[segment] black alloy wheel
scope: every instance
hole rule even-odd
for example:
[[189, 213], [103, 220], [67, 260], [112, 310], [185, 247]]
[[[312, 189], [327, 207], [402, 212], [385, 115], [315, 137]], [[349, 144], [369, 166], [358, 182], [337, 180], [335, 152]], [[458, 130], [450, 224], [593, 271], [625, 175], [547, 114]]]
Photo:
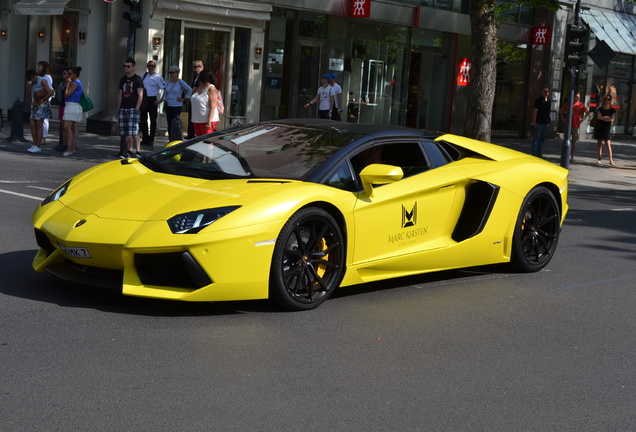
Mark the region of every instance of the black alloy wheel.
[[309, 207], [300, 210], [292, 216], [282, 229], [275, 246], [270, 277], [270, 297], [284, 308], [294, 310], [309, 310], [317, 307], [329, 297], [340, 283], [344, 273], [345, 248], [341, 229], [331, 215], [323, 209], [315, 207]]
[[552, 258], [556, 249], [560, 232], [560, 211], [555, 198], [548, 188], [539, 185], [526, 196], [517, 219], [513, 240], [512, 263], [519, 271], [528, 272], [535, 272], [544, 268]]

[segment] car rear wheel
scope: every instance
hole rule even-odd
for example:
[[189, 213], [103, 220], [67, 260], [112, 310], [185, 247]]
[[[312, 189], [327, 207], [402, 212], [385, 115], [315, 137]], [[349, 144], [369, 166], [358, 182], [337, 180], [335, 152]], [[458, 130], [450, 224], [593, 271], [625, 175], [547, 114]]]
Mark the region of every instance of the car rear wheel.
[[553, 256], [557, 246], [560, 232], [560, 214], [558, 205], [552, 193], [546, 187], [540, 186], [530, 191], [524, 201], [516, 223], [513, 240], [512, 263], [518, 271], [529, 272], [536, 272], [545, 267]]
[[282, 229], [275, 246], [272, 263], [270, 283], [270, 297], [282, 307], [293, 310], [309, 310], [317, 307], [329, 297], [341, 281], [344, 271], [345, 248], [341, 230], [332, 216], [324, 210], [316, 207], [309, 207], [300, 210], [292, 216]]

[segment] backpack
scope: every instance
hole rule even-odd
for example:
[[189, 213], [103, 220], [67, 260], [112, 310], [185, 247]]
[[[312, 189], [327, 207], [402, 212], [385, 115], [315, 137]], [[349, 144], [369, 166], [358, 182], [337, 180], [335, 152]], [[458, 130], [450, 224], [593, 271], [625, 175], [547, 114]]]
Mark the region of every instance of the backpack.
[[220, 90], [217, 89], [217, 110], [219, 115], [223, 115], [224, 113], [224, 105], [222, 96]]

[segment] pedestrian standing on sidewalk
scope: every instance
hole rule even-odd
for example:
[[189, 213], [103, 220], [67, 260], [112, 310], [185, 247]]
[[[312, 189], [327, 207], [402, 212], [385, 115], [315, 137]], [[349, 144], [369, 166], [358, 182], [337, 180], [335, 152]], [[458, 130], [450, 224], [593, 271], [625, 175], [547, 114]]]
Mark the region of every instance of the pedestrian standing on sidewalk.
[[[573, 162], [575, 153], [576, 145], [580, 138], [580, 128], [582, 121], [586, 119], [590, 113], [587, 107], [580, 100], [580, 93], [575, 93], [574, 100], [572, 107], [571, 134], [571, 149], [570, 162]], [[567, 121], [566, 116], [569, 103], [565, 103], [560, 110], [560, 116], [563, 122]]]
[[53, 93], [52, 89], [44, 78], [38, 75], [35, 70], [29, 69], [26, 73], [27, 82], [26, 83], [27, 91], [31, 94], [30, 125], [33, 142], [33, 145], [27, 151], [34, 153], [41, 152], [41, 147], [43, 120], [50, 118], [51, 114], [49, 100]]
[[549, 96], [550, 92], [549, 88], [544, 87], [542, 91], [542, 95], [537, 98], [534, 103], [533, 114], [533, 119], [531, 125], [533, 129], [532, 140], [532, 155], [538, 157], [543, 158], [542, 149], [544, 142], [547, 129], [551, 121], [550, 116], [550, 103]]
[[195, 136], [199, 136], [213, 132], [219, 120], [219, 116], [217, 107], [218, 97], [218, 91], [214, 84], [214, 79], [210, 70], [202, 70], [199, 75], [199, 79], [200, 83], [196, 91], [193, 92], [190, 99], [192, 110], [192, 118]]
[[[49, 63], [45, 61], [39, 61], [37, 64], [36, 71], [38, 75], [45, 79], [51, 88], [53, 90], [53, 80], [51, 74], [51, 69]], [[48, 134], [49, 128], [49, 119], [47, 118], [43, 120], [42, 129], [42, 136], [41, 145], [45, 145], [47, 141]], [[50, 106], [50, 102], [54, 94], [48, 100]]]
[[67, 69], [67, 84], [64, 93], [64, 98], [65, 102], [63, 119], [64, 121], [64, 138], [67, 148], [63, 155], [66, 157], [75, 155], [77, 146], [78, 136], [78, 123], [83, 120], [83, 110], [79, 103], [83, 92], [83, 86], [79, 79], [80, 74], [82, 67], [72, 67]]
[[67, 151], [67, 147], [64, 141], [64, 122], [63, 117], [65, 105], [65, 91], [69, 74], [68, 68], [62, 71], [62, 80], [59, 85], [57, 90], [58, 108], [58, 117], [60, 121], [60, 130], [58, 144], [55, 148], [55, 151], [59, 152], [63, 152]]
[[330, 81], [330, 85], [332, 89], [333, 97], [333, 102], [331, 119], [337, 121], [341, 121], [342, 105], [342, 94], [343, 92], [341, 87], [336, 81], [337, 77], [335, 73], [330, 73], [329, 76]]
[[[157, 127], [157, 114], [159, 102], [158, 101], [160, 91], [165, 88], [165, 82], [163, 78], [160, 74], [156, 73], [156, 62], [152, 60], [147, 63], [147, 71], [142, 78], [144, 87], [146, 91], [145, 101], [142, 104], [140, 113], [141, 119], [140, 127], [141, 129], [141, 145], [153, 146]], [[148, 129], [148, 120], [150, 120], [150, 129]]]
[[169, 77], [161, 102], [165, 101], [165, 108], [169, 133], [169, 140], [172, 141], [178, 138], [172, 135], [173, 121], [180, 116], [183, 108], [183, 102], [192, 95], [192, 88], [183, 80], [179, 78], [180, 69], [176, 66], [171, 66], [169, 69]]
[[124, 63], [124, 67], [125, 75], [120, 79], [119, 86], [118, 109], [118, 120], [120, 133], [125, 139], [127, 149], [127, 153], [118, 155], [121, 157], [140, 157], [139, 121], [140, 117], [140, 107], [143, 100], [143, 82], [141, 77], [135, 73], [135, 61], [131, 58], [127, 58]]
[[614, 164], [610, 138], [611, 126], [615, 118], [616, 111], [612, 106], [612, 101], [613, 99], [611, 95], [605, 95], [603, 98], [601, 107], [598, 108], [596, 113], [597, 123], [595, 128], [594, 137], [597, 141], [597, 164], [602, 164], [602, 152], [603, 142], [606, 146], [610, 165], [614, 166]]
[[[200, 84], [199, 75], [200, 77], [200, 72], [204, 70], [204, 63], [200, 60], [195, 60], [193, 63], [193, 68], [195, 75], [194, 79], [193, 79], [191, 87], [193, 92], [196, 91]], [[195, 137], [194, 125], [192, 119], [192, 109], [191, 105], [188, 105], [189, 109], [188, 111], [189, 115], [188, 117], [187, 138], [191, 139]]]

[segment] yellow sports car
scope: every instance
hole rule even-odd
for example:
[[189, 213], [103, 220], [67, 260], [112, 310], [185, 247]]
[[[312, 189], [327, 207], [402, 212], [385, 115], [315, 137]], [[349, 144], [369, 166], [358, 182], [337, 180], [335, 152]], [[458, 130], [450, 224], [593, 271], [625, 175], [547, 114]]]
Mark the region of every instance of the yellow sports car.
[[567, 209], [567, 170], [552, 163], [495, 145], [448, 134], [440, 136], [397, 126], [352, 124], [318, 120], [283, 120], [255, 124], [218, 132], [176, 144], [139, 159], [126, 159], [100, 164], [68, 180], [41, 203], [32, 217], [39, 249], [32, 267], [74, 282], [116, 287], [127, 295], [190, 301], [217, 301], [270, 298], [291, 310], [313, 309], [326, 300], [337, 287], [447, 269], [508, 262], [521, 272], [537, 271], [545, 267], [554, 254]]

